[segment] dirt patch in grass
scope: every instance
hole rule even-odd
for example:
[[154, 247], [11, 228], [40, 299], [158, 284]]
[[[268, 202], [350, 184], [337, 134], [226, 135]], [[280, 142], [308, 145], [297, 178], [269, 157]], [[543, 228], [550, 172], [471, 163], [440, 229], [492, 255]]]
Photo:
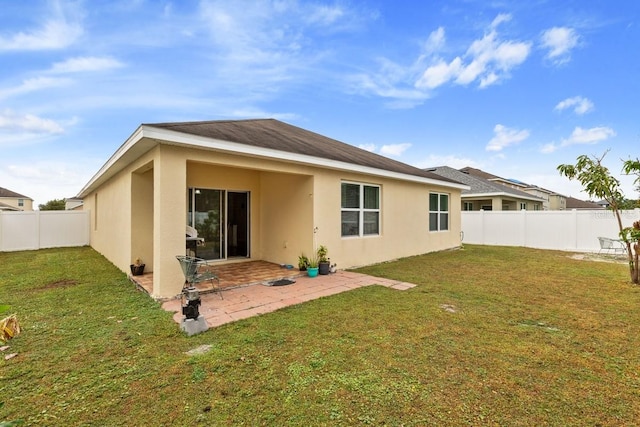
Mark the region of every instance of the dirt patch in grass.
[[626, 264], [628, 261], [626, 255], [612, 255], [588, 253], [577, 253], [570, 255], [570, 258], [578, 260], [592, 261], [599, 262], [617, 263]]
[[45, 290], [59, 288], [63, 288], [77, 285], [79, 281], [72, 279], [60, 279], [62, 280], [58, 280], [50, 282], [36, 288], [34, 289], [37, 290]]

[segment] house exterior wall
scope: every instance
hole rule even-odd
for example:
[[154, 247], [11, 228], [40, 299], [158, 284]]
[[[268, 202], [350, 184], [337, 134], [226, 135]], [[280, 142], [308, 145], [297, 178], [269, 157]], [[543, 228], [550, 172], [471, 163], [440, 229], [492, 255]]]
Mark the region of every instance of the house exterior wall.
[[[319, 244], [328, 246], [330, 259], [342, 268], [355, 267], [423, 253], [458, 247], [460, 243], [460, 190], [336, 170], [326, 169], [290, 162], [160, 144], [140, 157], [84, 198], [86, 208], [92, 212], [91, 245], [126, 273], [134, 258], [140, 257], [154, 274], [154, 297], [172, 297], [180, 292], [184, 279], [175, 256], [185, 252], [185, 227], [187, 219], [187, 196], [189, 187], [250, 192], [250, 258], [296, 265], [299, 254], [312, 255]], [[380, 185], [381, 191], [381, 212], [380, 235], [365, 237], [341, 237], [341, 185], [343, 181]], [[429, 195], [431, 191], [449, 194], [449, 231], [429, 232]]]
[[[134, 171], [139, 170], [144, 165], [153, 164], [156, 149], [138, 159], [117, 174], [84, 197], [83, 209], [91, 212], [90, 240], [91, 246], [103, 255], [124, 272], [129, 272], [129, 266], [136, 257], [140, 257], [146, 265], [145, 271], [153, 271], [153, 252], [148, 249], [144, 252], [137, 245], [132, 251], [132, 240], [140, 236], [132, 232], [132, 201], [144, 196], [139, 191], [134, 199], [132, 188], [135, 178]], [[145, 214], [139, 210], [141, 206], [136, 206], [136, 212], [140, 221], [145, 220], [153, 224], [153, 217], [149, 218], [149, 208]], [[152, 243], [146, 247], [152, 247]]]
[[[0, 202], [13, 207], [21, 211], [33, 211], [33, 200], [29, 198], [21, 198], [5, 197], [0, 198]], [[19, 204], [22, 200], [22, 206]]]

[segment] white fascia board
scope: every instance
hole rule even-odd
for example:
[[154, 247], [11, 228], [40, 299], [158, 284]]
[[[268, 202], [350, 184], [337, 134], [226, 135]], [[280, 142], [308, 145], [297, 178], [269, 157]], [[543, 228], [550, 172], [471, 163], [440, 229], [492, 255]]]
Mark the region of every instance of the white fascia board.
[[528, 197], [519, 195], [510, 194], [510, 193], [501, 192], [499, 193], [472, 193], [462, 194], [462, 198], [476, 198], [481, 197], [485, 198], [502, 197], [507, 197], [511, 199], [515, 199], [528, 200], [538, 202], [543, 202], [544, 200], [540, 198], [533, 196]]
[[144, 127], [143, 137], [156, 139], [169, 144], [184, 145], [252, 156], [322, 167], [396, 179], [421, 183], [462, 190], [469, 189], [468, 185], [460, 184], [390, 171], [328, 159], [277, 150], [205, 137], [151, 127]]

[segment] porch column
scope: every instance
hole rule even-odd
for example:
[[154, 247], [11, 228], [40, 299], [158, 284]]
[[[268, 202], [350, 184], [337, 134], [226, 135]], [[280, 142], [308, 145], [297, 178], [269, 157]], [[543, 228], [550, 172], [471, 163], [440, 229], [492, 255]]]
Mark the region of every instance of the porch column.
[[502, 198], [498, 197], [494, 197], [493, 199], [492, 197], [492, 210], [495, 211], [501, 211], [502, 209]]
[[184, 278], [180, 265], [176, 259], [176, 255], [185, 255], [186, 195], [186, 161], [176, 148], [160, 144], [154, 167], [154, 225], [153, 229], [154, 251], [154, 273], [153, 296], [162, 298], [173, 297], [180, 293], [184, 282]]

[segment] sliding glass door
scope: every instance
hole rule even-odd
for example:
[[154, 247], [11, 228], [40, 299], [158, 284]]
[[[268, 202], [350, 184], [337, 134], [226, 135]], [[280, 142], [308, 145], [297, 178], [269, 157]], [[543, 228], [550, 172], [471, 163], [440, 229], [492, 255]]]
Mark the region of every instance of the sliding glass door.
[[199, 237], [204, 239], [205, 245], [197, 247], [197, 256], [208, 260], [218, 260], [230, 257], [249, 257], [249, 192], [235, 192], [222, 190], [190, 188], [188, 196], [188, 208], [187, 223], [196, 229]]

